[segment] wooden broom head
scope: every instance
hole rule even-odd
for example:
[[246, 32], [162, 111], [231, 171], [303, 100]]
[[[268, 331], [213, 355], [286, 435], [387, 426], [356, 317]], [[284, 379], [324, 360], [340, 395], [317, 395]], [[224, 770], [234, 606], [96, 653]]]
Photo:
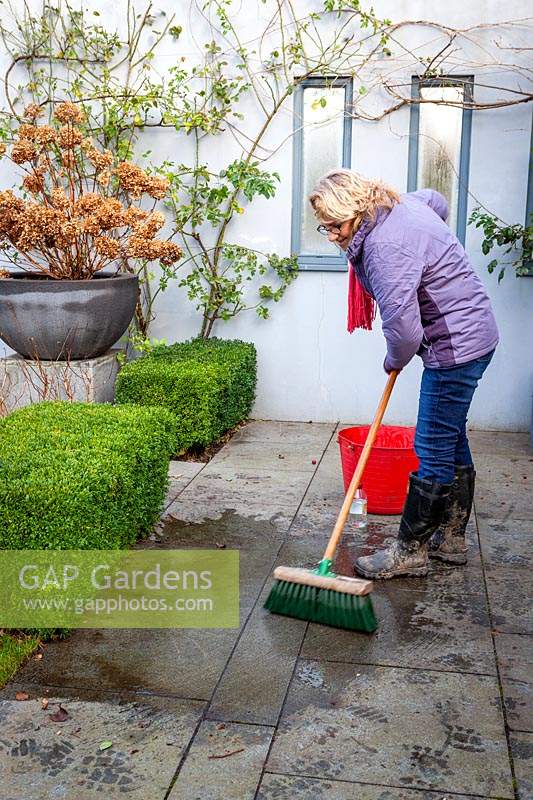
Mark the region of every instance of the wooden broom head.
[[372, 581], [339, 575], [334, 577], [321, 576], [302, 568], [297, 568], [280, 566], [274, 569], [274, 578], [278, 580], [315, 587], [321, 589], [326, 589], [347, 594], [362, 596], [369, 594], [373, 590], [373, 585]]

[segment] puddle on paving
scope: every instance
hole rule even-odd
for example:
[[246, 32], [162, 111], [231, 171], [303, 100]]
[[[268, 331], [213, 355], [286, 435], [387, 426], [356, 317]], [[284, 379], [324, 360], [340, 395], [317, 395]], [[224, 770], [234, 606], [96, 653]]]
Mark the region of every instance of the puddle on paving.
[[175, 549], [191, 547], [252, 549], [255, 544], [260, 547], [263, 542], [281, 541], [286, 535], [278, 530], [274, 523], [268, 520], [259, 520], [252, 517], [242, 517], [231, 509], [224, 512], [219, 519], [206, 519], [200, 522], [191, 522], [169, 517], [150, 538], [136, 543], [133, 549]]

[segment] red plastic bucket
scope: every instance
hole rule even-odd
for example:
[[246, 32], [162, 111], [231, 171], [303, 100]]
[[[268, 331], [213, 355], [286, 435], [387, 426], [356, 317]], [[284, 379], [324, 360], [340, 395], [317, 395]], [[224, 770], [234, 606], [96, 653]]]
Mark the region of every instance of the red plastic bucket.
[[[407, 492], [409, 473], [418, 469], [419, 463], [414, 450], [415, 427], [391, 426], [381, 426], [370, 454], [363, 476], [362, 486], [366, 492], [368, 499], [368, 513], [382, 515], [402, 513]], [[370, 426], [366, 425], [347, 428], [340, 431], [337, 440], [339, 442], [345, 493], [347, 490], [363, 448]]]

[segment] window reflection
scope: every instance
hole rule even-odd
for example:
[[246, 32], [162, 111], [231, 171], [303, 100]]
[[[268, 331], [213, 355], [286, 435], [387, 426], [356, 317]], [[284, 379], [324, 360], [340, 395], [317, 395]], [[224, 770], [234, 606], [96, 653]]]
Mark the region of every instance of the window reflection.
[[[307, 199], [319, 178], [331, 169], [342, 166], [343, 154], [345, 87], [305, 87], [303, 91], [302, 172], [302, 196]], [[316, 231], [317, 223], [309, 203], [303, 201], [301, 216], [301, 239], [300, 252], [304, 254], [329, 255], [336, 253], [334, 247]]]
[[456, 230], [459, 184], [462, 121], [463, 111], [461, 107], [438, 104], [434, 101], [462, 103], [464, 96], [464, 86], [421, 86], [420, 91], [421, 98], [430, 102], [421, 103], [419, 107], [419, 126], [417, 184], [419, 188], [432, 188], [442, 193], [448, 200], [450, 211], [448, 222], [452, 230]]

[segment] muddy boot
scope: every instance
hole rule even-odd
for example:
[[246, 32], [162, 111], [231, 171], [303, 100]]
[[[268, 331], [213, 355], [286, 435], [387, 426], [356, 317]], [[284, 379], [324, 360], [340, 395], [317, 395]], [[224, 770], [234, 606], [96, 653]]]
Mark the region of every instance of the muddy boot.
[[432, 536], [428, 545], [428, 554], [430, 558], [438, 559], [447, 563], [461, 565], [467, 562], [467, 547], [465, 539], [465, 532], [470, 516], [473, 502], [475, 483], [475, 472], [474, 465], [456, 467], [456, 474], [446, 506], [441, 524]]
[[450, 484], [441, 484], [431, 480], [418, 478], [415, 473], [410, 473], [409, 490], [404, 507], [397, 540], [391, 546], [372, 555], [357, 559], [354, 566], [357, 573], [368, 578], [385, 579], [402, 576], [425, 576], [428, 570], [427, 542], [440, 523], [450, 489]]

